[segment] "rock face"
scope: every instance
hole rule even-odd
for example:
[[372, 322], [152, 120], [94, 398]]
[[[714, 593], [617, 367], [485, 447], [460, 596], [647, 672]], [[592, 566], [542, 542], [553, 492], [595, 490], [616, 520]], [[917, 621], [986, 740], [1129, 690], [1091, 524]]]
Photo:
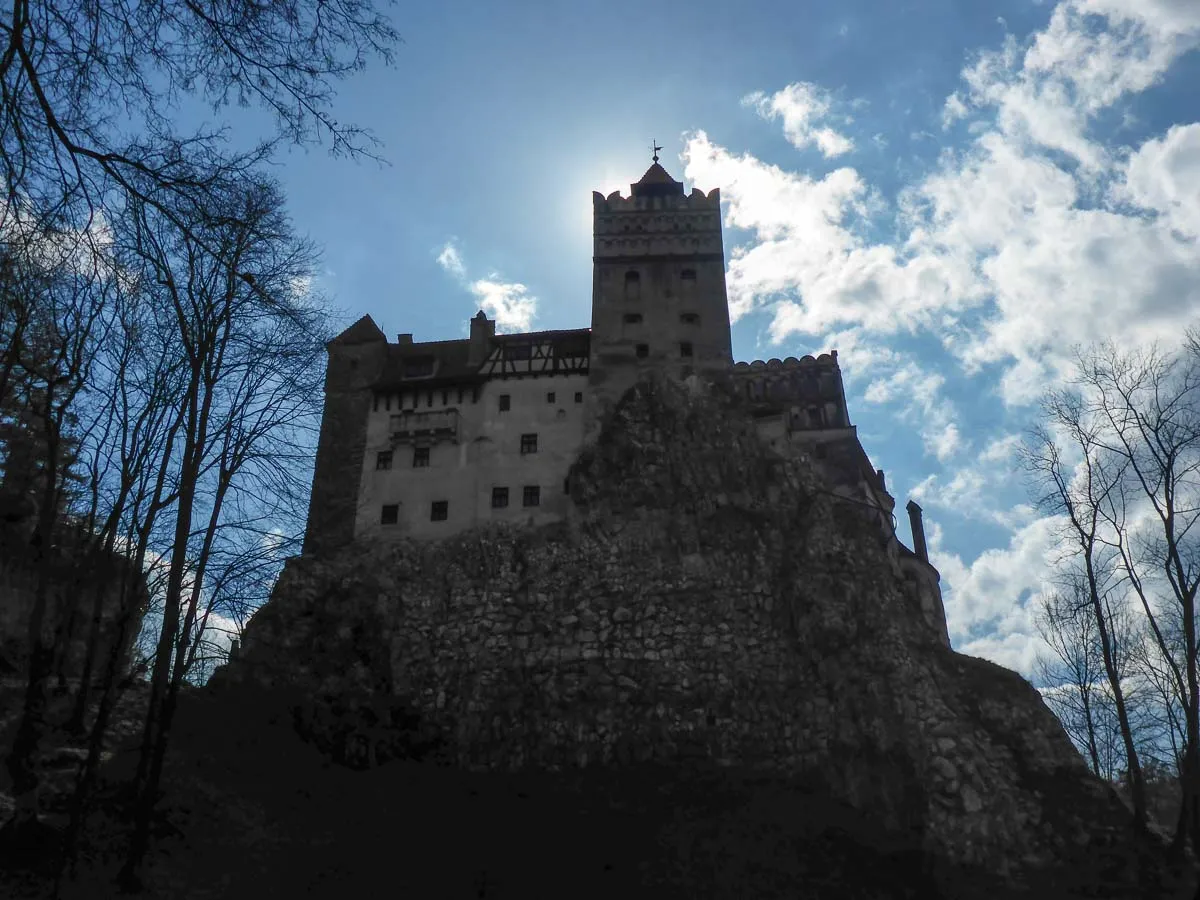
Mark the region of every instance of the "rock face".
[[290, 560], [270, 600], [248, 627], [243, 650], [216, 681], [295, 689], [308, 698], [300, 715], [301, 730], [348, 761], [362, 765], [432, 746], [461, 767], [505, 770], [661, 762], [763, 770], [816, 784], [918, 842], [932, 860], [991, 872], [1015, 883], [1129, 837], [1130, 818], [1113, 791], [1092, 776], [1035, 690], [1013, 671], [950, 651], [916, 608], [868, 511], [825, 489], [808, 460], [778, 457], [756, 438], [751, 420], [721, 387], [650, 380], [629, 392], [570, 475], [577, 515], [562, 527], [475, 531], [439, 542], [352, 546], [334, 555]]

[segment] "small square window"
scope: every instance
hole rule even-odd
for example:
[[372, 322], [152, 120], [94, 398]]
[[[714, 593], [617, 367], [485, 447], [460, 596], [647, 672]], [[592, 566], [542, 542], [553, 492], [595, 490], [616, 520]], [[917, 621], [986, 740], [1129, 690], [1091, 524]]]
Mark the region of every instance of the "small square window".
[[637, 358], [644, 358], [648, 356], [649, 349], [647, 344], [637, 344], [635, 350]]
[[643, 320], [643, 316], [639, 313], [629, 313], [624, 315], [623, 320], [625, 324], [640, 324]]
[[398, 504], [382, 505], [381, 512], [380, 523], [383, 525], [394, 525], [398, 523]]
[[432, 521], [445, 521], [448, 517], [448, 501], [432, 501], [430, 519]]
[[527, 507], [540, 506], [540, 486], [525, 486], [523, 489], [523, 506]]
[[537, 442], [538, 436], [535, 432], [531, 434], [521, 434], [520, 450], [521, 454], [531, 454], [537, 452]]
[[695, 313], [684, 313], [680, 315], [680, 322], [689, 325], [695, 325], [699, 324], [699, 315]]
[[552, 404], [556, 403], [556, 392], [547, 392], [546, 399], [547, 403]]
[[684, 358], [691, 358], [693, 355], [693, 345], [689, 342], [682, 342], [680, 345], [680, 356]]
[[507, 487], [493, 487], [491, 504], [492, 508], [504, 508], [508, 506], [509, 500], [509, 492]]
[[376, 462], [376, 470], [389, 470], [392, 468], [393, 456], [393, 451], [381, 451], [377, 453]]
[[507, 394], [503, 394], [499, 396], [499, 410], [501, 412], [510, 410], [511, 402], [511, 396]]
[[583, 401], [583, 392], [575, 392], [574, 397], [574, 402], [577, 404], [581, 404]]
[[412, 465], [414, 468], [429, 467], [430, 463], [430, 447], [414, 447]]

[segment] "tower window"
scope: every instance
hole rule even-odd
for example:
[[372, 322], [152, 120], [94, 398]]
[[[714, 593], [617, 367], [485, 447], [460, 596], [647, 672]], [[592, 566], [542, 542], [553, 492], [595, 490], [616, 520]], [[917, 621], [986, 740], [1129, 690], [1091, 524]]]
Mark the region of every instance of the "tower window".
[[682, 281], [690, 281], [694, 282], [696, 279], [696, 272], [692, 269], [684, 269], [681, 273], [680, 277]]
[[511, 396], [507, 394], [503, 394], [499, 396], [499, 412], [510, 411], [511, 401]]
[[689, 342], [680, 342], [680, 356], [684, 358], [691, 358], [693, 355], [693, 345]]
[[507, 507], [509, 502], [509, 492], [507, 487], [494, 487], [492, 493], [491, 506], [496, 509]]
[[554, 404], [556, 401], [556, 392], [548, 392], [546, 395], [546, 400], [548, 404]]
[[635, 300], [640, 298], [640, 274], [636, 271], [630, 270], [625, 273], [625, 293], [626, 299]]
[[398, 504], [391, 504], [381, 506], [380, 525], [394, 525], [398, 523]]
[[448, 501], [442, 500], [432, 502], [431, 506], [430, 521], [444, 521], [448, 519]]
[[637, 344], [635, 348], [635, 353], [638, 358], [644, 358], [648, 356], [649, 349], [647, 344]]
[[640, 324], [643, 320], [643, 316], [639, 313], [628, 313], [623, 316], [623, 320], [625, 324]]
[[682, 324], [693, 325], [698, 325], [700, 321], [699, 315], [695, 313], [684, 313], [680, 315], [680, 321]]
[[430, 447], [414, 447], [412, 465], [414, 468], [429, 467], [430, 463]]
[[520, 447], [520, 452], [522, 455], [536, 453], [537, 451], [538, 437], [537, 433], [521, 434]]
[[389, 470], [392, 468], [393, 454], [390, 450], [388, 451], [381, 451], [377, 453], [376, 462], [376, 470]]
[[581, 404], [583, 401], [583, 392], [577, 391], [574, 395], [574, 402], [577, 404]]
[[523, 506], [527, 507], [540, 506], [540, 486], [535, 485], [533, 486], [525, 486], [523, 489]]

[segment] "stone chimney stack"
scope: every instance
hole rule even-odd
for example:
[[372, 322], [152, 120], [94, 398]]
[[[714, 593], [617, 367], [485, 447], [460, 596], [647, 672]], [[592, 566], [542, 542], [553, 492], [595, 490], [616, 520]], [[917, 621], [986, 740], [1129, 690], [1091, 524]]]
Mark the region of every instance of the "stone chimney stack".
[[925, 535], [923, 525], [922, 508], [914, 501], [910, 499], [906, 507], [909, 514], [914, 553], [925, 563], [929, 562]]
[[475, 366], [482, 364], [489, 354], [491, 338], [495, 336], [496, 324], [494, 320], [489, 320], [482, 309], [470, 320], [470, 332], [468, 361], [470, 365]]

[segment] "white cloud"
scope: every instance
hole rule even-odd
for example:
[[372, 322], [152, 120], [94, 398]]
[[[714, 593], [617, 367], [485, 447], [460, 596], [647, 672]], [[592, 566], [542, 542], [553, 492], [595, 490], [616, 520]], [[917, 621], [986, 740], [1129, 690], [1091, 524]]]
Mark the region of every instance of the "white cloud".
[[1130, 157], [1126, 170], [1125, 183], [1117, 188], [1117, 196], [1124, 196], [1133, 204], [1161, 215], [1173, 228], [1192, 237], [1200, 237], [1200, 124], [1195, 123], [1184, 126], [1173, 126], [1162, 140], [1149, 140]]
[[945, 461], [963, 450], [966, 444], [958, 426], [954, 407], [941, 393], [945, 383], [944, 376], [924, 369], [912, 359], [882, 372], [865, 390], [863, 399], [872, 404], [894, 404], [898, 406], [900, 419], [916, 426], [923, 440], [927, 452], [940, 461]]
[[842, 155], [854, 149], [853, 141], [827, 125], [820, 124], [830, 117], [832, 100], [828, 93], [812, 83], [796, 82], [771, 95], [758, 91], [744, 98], [743, 103], [756, 109], [759, 115], [768, 120], [782, 120], [784, 133], [790, 143], [798, 149], [805, 149], [814, 144], [827, 159]]
[[941, 574], [949, 632], [953, 646], [962, 652], [986, 657], [1028, 675], [1032, 673], [1033, 660], [1039, 646], [1033, 615], [1044, 585], [1043, 579], [1054, 556], [1060, 522], [1054, 517], [1042, 517], [1031, 521], [1014, 531], [1007, 547], [987, 549], [968, 565], [957, 555], [941, 551], [942, 531], [938, 526], [931, 529], [930, 551], [931, 561]]
[[[896, 238], [886, 243], [866, 239], [880, 224], [874, 190], [855, 169], [842, 167], [819, 178], [779, 168], [716, 145], [701, 131], [690, 136], [684, 153], [688, 179], [722, 186], [728, 224], [751, 231], [753, 240], [733, 250], [727, 280], [735, 319], [757, 309], [772, 311], [771, 339], [841, 330], [885, 337], [898, 332], [932, 332], [942, 341], [969, 377], [986, 366], [999, 366], [999, 393], [1008, 404], [1026, 404], [1069, 371], [1071, 347], [1117, 333], [1129, 343], [1176, 337], [1200, 309], [1200, 257], [1193, 242], [1200, 227], [1200, 125], [1183, 125], [1134, 149], [1132, 155], [1093, 134], [1096, 118], [1119, 101], [1158, 82], [1179, 55], [1200, 44], [1200, 4], [1173, 0], [1066, 0], [1056, 7], [1046, 28], [1024, 43], [1009, 35], [1000, 49], [979, 54], [963, 73], [963, 88], [946, 101], [946, 120], [970, 118], [972, 139], [962, 150], [946, 152], [933, 172], [900, 193], [895, 214]], [[791, 86], [773, 95], [751, 95], [761, 114], [780, 119], [790, 140], [810, 143], [828, 94], [813, 85]], [[950, 453], [954, 434], [944, 427], [942, 445]]]
[[479, 300], [483, 310], [496, 320], [498, 332], [513, 332], [530, 331], [537, 313], [537, 300], [523, 283], [503, 281], [495, 272], [485, 279], [469, 279], [461, 254], [452, 241], [448, 241], [441, 249], [436, 259], [439, 265], [457, 280]]
[[452, 242], [447, 242], [443, 247], [437, 258], [437, 262], [448, 272], [456, 277], [461, 279], [466, 277], [465, 267], [462, 262], [461, 256], [458, 250]]
[[484, 310], [490, 313], [496, 320], [498, 331], [522, 332], [530, 330], [536, 313], [537, 300], [529, 294], [525, 285], [488, 279], [481, 279], [469, 283], [469, 290], [479, 298]]

